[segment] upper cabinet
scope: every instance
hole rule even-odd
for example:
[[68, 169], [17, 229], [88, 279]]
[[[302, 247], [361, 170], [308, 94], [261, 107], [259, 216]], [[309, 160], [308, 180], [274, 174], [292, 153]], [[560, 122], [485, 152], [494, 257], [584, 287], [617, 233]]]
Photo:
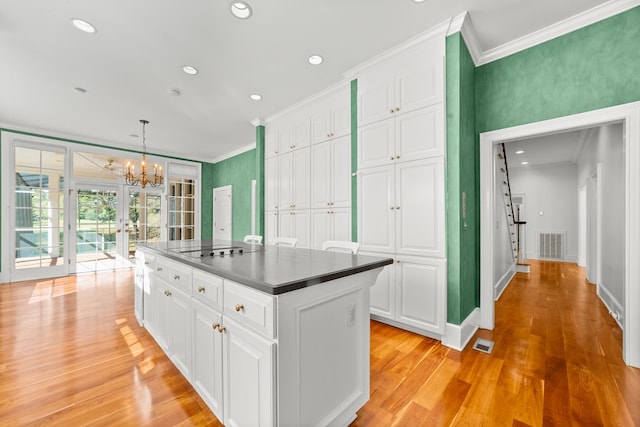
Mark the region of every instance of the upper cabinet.
[[314, 103], [310, 107], [311, 143], [317, 143], [349, 134], [351, 127], [350, 104], [350, 87], [345, 85]]
[[310, 142], [310, 123], [308, 111], [305, 109], [280, 118], [269, 123], [265, 136], [265, 157], [270, 158], [282, 154], [309, 146]]
[[445, 52], [444, 39], [437, 38], [407, 51], [400, 55], [368, 70], [360, 75], [358, 79], [358, 125], [361, 126], [444, 101], [444, 58]]

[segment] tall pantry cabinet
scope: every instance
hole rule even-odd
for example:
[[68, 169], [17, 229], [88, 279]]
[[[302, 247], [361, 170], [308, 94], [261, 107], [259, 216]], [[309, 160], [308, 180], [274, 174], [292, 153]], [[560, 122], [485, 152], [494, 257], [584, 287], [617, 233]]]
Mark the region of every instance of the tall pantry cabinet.
[[358, 240], [361, 246], [361, 253], [392, 257], [396, 262], [384, 269], [371, 291], [371, 313], [373, 318], [439, 338], [444, 335], [446, 322], [445, 172], [445, 87], [444, 80], [445, 35], [441, 34], [414, 44], [358, 72], [358, 94], [357, 98], [358, 120], [358, 214]]
[[297, 247], [320, 249], [325, 240], [351, 240], [351, 144], [350, 87], [348, 83], [344, 83], [309, 101], [302, 103], [284, 114], [266, 122], [265, 141], [265, 243], [271, 244], [276, 236], [298, 238]]

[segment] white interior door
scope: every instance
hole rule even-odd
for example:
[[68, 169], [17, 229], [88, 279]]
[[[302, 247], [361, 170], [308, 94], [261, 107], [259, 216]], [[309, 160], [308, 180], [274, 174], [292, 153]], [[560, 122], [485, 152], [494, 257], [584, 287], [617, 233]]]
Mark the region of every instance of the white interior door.
[[225, 186], [223, 187], [215, 188], [213, 193], [214, 203], [214, 217], [213, 238], [220, 240], [232, 240], [232, 186]]

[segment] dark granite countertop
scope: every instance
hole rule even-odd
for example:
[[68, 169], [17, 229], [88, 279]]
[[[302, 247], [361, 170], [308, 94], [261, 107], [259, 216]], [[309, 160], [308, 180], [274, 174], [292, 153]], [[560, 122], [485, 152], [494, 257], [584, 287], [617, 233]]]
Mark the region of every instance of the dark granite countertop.
[[[166, 257], [216, 275], [248, 286], [272, 295], [277, 295], [391, 264], [393, 260], [389, 258], [368, 256], [308, 249], [266, 245], [254, 245], [241, 242], [213, 240], [214, 241], [178, 241], [138, 244], [140, 248]], [[233, 248], [233, 254], [229, 253]]]

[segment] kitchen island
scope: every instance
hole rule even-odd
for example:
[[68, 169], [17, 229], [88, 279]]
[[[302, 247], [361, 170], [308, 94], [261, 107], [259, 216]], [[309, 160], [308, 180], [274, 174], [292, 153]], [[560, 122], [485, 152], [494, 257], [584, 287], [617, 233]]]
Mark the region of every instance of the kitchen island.
[[384, 266], [392, 263], [392, 259], [296, 248], [256, 245], [225, 241], [175, 241], [138, 245], [136, 255], [136, 316], [222, 422], [229, 426], [285, 426], [348, 425], [369, 397], [369, 290]]

